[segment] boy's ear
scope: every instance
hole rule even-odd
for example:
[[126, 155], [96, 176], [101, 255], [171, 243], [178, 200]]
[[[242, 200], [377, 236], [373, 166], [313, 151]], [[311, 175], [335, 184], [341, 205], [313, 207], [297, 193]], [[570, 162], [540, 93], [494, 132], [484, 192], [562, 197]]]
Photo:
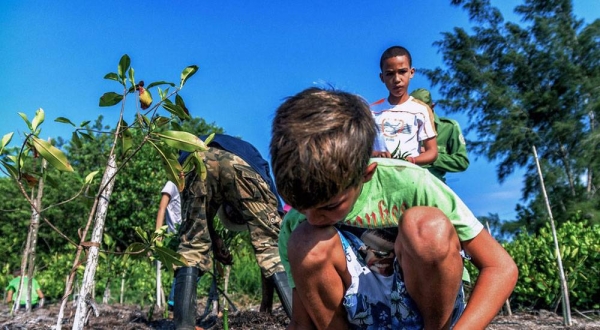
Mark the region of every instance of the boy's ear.
[[363, 182], [367, 182], [371, 180], [374, 174], [377, 167], [377, 163], [375, 162], [371, 162], [367, 167], [364, 176]]
[[383, 73], [379, 73], [379, 77], [382, 83], [385, 83], [383, 77]]

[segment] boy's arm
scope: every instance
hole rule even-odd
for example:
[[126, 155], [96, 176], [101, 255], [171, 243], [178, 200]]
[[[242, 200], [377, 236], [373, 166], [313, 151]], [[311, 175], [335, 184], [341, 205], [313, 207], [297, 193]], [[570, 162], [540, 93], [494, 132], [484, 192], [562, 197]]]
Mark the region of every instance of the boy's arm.
[[433, 163], [438, 157], [437, 140], [435, 136], [433, 137], [422, 141], [424, 149], [424, 152], [417, 156], [413, 158], [415, 164], [420, 165], [425, 165]]
[[155, 230], [157, 230], [161, 228], [164, 224], [164, 220], [167, 207], [170, 201], [170, 195], [166, 193], [162, 193], [162, 194], [156, 219], [156, 225]]
[[38, 301], [39, 307], [44, 307], [45, 299], [44, 295], [40, 288], [39, 289], [38, 287], [37, 292], [39, 299], [39, 303]]
[[289, 324], [286, 330], [307, 329], [316, 329], [316, 328], [309, 315], [302, 303], [295, 287], [292, 292], [292, 316]]
[[463, 247], [467, 254], [471, 256], [471, 261], [480, 271], [477, 281], [474, 287], [465, 310], [463, 314], [456, 324], [454, 329], [483, 329], [491, 322], [513, 290], [518, 277], [518, 270], [513, 260], [503, 247], [486, 231], [482, 230], [478, 235], [471, 240], [462, 242]]
[[6, 303], [11, 303], [13, 299], [13, 295], [14, 291], [12, 289], [12, 288], [8, 290], [6, 299]]

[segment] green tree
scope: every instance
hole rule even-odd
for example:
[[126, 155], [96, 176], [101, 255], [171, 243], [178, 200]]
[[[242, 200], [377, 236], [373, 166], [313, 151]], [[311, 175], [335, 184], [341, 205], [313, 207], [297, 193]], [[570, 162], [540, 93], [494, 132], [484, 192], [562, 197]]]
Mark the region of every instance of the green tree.
[[[477, 140], [470, 142], [472, 152], [498, 162], [497, 173], [500, 183], [517, 168], [524, 167], [526, 171], [523, 197], [531, 211], [526, 218], [518, 219], [534, 232], [547, 220], [547, 212], [543, 210], [543, 201], [539, 196], [539, 181], [532, 155], [532, 146], [536, 146], [541, 159], [544, 176], [555, 218], [562, 222], [583, 207], [599, 210], [600, 200], [594, 191], [600, 181], [594, 174], [600, 171], [597, 157], [592, 156], [598, 153], [598, 134], [596, 118], [600, 105], [597, 89], [600, 83], [600, 19], [586, 26], [573, 15], [571, 0], [527, 0], [514, 11], [522, 17], [522, 25], [505, 22], [499, 10], [491, 5], [489, 0], [452, 0], [453, 5], [460, 5], [469, 13], [471, 21], [476, 24], [471, 35], [461, 27], [443, 34], [443, 39], [434, 44], [440, 48], [446, 68], [423, 69], [424, 73], [439, 90], [443, 98], [437, 102], [451, 113], [463, 112], [470, 117], [467, 132], [475, 131]], [[599, 222], [595, 212], [585, 212], [593, 217], [590, 221]]]
[[[139, 227], [149, 230], [154, 228], [160, 193], [163, 186], [168, 179], [161, 161], [151, 146], [146, 145], [122, 168], [116, 177], [115, 189], [119, 193], [111, 202], [107, 215], [106, 230], [116, 241], [117, 251], [122, 251], [133, 242], [138, 240], [134, 227]], [[110, 147], [110, 136], [114, 135], [114, 130], [103, 124], [103, 117], [99, 116], [89, 131], [94, 139], [84, 140], [78, 145], [68, 141], [64, 146], [69, 159], [78, 172], [87, 173], [97, 170], [107, 161], [106, 156]], [[175, 124], [173, 128], [198, 135], [223, 132], [223, 129], [214, 124], [208, 124], [204, 119], [196, 117], [185, 121], [181, 125]], [[89, 209], [89, 198], [63, 207], [72, 210], [81, 209], [79, 221], [68, 224], [72, 226], [82, 226]], [[145, 136], [138, 131], [132, 131], [132, 140], [134, 145], [139, 145]], [[58, 190], [67, 190], [68, 183], [64, 183]], [[89, 190], [93, 191], [98, 188], [97, 184]], [[165, 131], [165, 127], [157, 131]]]

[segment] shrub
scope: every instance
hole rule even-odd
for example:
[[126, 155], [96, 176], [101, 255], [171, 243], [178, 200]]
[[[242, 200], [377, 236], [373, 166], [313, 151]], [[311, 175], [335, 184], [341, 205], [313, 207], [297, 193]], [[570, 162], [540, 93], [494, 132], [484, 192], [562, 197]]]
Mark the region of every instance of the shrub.
[[[511, 298], [511, 302], [519, 307], [539, 309], [555, 309], [561, 301], [561, 294], [560, 275], [556, 257], [555, 246], [550, 225], [546, 224], [538, 234], [533, 235], [527, 234], [525, 230], [509, 243], [505, 244], [505, 248], [515, 261], [519, 269], [519, 278]], [[591, 226], [581, 221], [573, 222], [569, 221], [557, 228], [557, 234], [563, 267], [569, 290], [569, 299], [571, 307], [584, 310], [600, 308], [600, 283], [597, 279], [600, 275], [600, 226], [596, 225]]]

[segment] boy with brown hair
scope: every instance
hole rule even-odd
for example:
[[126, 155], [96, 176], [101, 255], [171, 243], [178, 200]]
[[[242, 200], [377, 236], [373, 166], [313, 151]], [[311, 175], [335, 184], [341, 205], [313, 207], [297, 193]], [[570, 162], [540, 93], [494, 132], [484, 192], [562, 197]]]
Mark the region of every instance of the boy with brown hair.
[[[459, 198], [445, 184], [431, 176], [427, 170], [403, 160], [387, 159], [370, 159], [377, 130], [368, 106], [360, 97], [344, 92], [310, 88], [286, 100], [277, 110], [273, 122], [270, 150], [277, 189], [284, 201], [294, 208], [285, 216], [279, 236], [279, 252], [293, 290], [292, 319], [288, 329], [376, 329], [381, 327], [415, 329], [483, 329], [494, 317], [512, 291], [517, 279], [517, 268], [510, 256], [488, 233]], [[467, 307], [462, 294], [462, 269], [461, 246], [469, 254], [480, 273]], [[377, 261], [369, 266], [368, 257], [373, 255]], [[381, 230], [383, 235], [372, 235], [373, 230]], [[372, 267], [386, 269], [375, 272]]]

